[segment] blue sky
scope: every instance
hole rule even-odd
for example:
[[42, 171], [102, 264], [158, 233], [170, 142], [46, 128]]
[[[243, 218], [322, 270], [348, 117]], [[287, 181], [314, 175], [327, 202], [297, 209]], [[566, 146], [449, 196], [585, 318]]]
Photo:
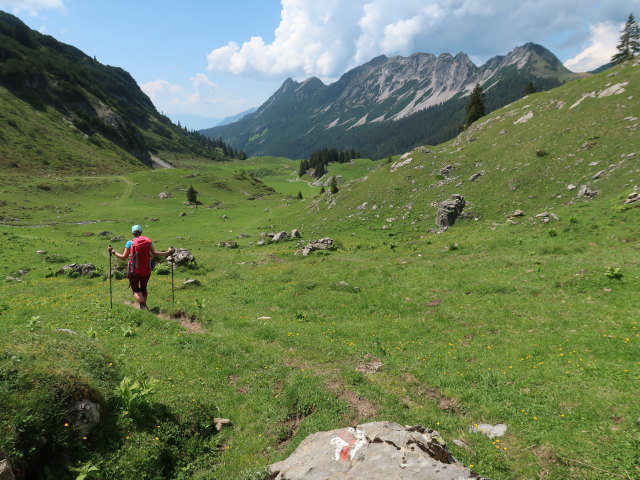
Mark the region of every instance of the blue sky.
[[347, 71], [379, 55], [407, 55], [419, 51], [436, 54], [466, 52], [478, 66], [494, 55], [505, 55], [514, 48], [527, 42], [539, 43], [550, 49], [573, 71], [587, 71], [606, 63], [615, 49], [621, 27], [630, 12], [640, 16], [640, 0], [401, 0], [185, 0], [178, 2], [162, 0], [0, 0], [0, 9], [17, 16], [30, 27], [76, 47], [105, 64], [122, 67], [129, 72], [162, 113], [192, 129], [208, 128], [223, 118], [260, 105], [289, 77], [299, 81], [315, 75], [328, 84]]

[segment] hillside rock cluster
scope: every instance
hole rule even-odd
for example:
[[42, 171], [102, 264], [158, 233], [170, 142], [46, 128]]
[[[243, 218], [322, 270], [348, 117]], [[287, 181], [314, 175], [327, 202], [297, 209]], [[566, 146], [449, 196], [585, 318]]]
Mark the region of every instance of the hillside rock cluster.
[[427, 479], [446, 480], [483, 479], [454, 458], [439, 433], [420, 426], [407, 427], [391, 422], [373, 422], [350, 428], [340, 429], [312, 434], [305, 439], [289, 458], [270, 466], [270, 480], [361, 480], [423, 480]]
[[464, 198], [458, 194], [454, 194], [448, 199], [442, 202], [441, 203], [436, 218], [436, 224], [441, 231], [445, 231], [454, 224], [463, 211], [466, 203]]
[[318, 240], [310, 242], [307, 245], [295, 252], [295, 255], [301, 255], [306, 256], [310, 253], [317, 250], [328, 250], [333, 248], [333, 240], [330, 238], [323, 238]]

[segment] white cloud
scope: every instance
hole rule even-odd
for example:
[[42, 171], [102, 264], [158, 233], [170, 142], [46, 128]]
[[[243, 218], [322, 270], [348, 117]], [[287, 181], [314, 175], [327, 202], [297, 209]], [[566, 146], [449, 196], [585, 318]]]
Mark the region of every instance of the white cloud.
[[590, 30], [591, 36], [589, 40], [589, 46], [573, 58], [568, 59], [564, 64], [568, 69], [577, 72], [584, 72], [592, 70], [610, 62], [611, 58], [616, 51], [616, 47], [620, 34], [621, 26], [608, 22], [590, 26]]
[[[233, 42], [212, 50], [208, 56], [208, 70], [253, 76], [334, 77], [381, 54], [392, 55], [408, 55], [417, 51], [439, 54], [445, 52], [454, 54], [463, 51], [476, 58], [486, 59], [494, 55], [507, 53], [516, 46], [529, 42], [540, 43], [555, 52], [564, 49], [567, 56], [575, 54], [588, 39], [592, 39], [589, 55], [594, 58], [605, 53], [607, 39], [600, 30], [588, 29], [586, 25], [596, 25], [600, 28], [608, 22], [617, 23], [620, 15], [626, 16], [629, 10], [640, 9], [640, 0], [608, 0], [604, 2], [592, 0], [512, 0], [367, 0], [282, 0], [281, 20], [272, 42], [268, 43], [261, 37], [255, 36], [240, 44]], [[565, 45], [566, 39], [571, 37], [573, 44]], [[602, 43], [600, 47], [595, 46], [597, 37]]]
[[0, 10], [10, 11], [16, 14], [24, 11], [33, 16], [38, 16], [41, 10], [49, 10], [53, 9], [64, 10], [63, 0], [0, 0]]
[[219, 86], [210, 80], [205, 74], [199, 73], [189, 79], [190, 85], [186, 87], [182, 85], [178, 85], [162, 79], [149, 82], [141, 85], [141, 89], [148, 95], [158, 110], [166, 114], [183, 113], [206, 116], [210, 115], [213, 107], [228, 106], [235, 106], [239, 101], [230, 100], [225, 96], [218, 93]]

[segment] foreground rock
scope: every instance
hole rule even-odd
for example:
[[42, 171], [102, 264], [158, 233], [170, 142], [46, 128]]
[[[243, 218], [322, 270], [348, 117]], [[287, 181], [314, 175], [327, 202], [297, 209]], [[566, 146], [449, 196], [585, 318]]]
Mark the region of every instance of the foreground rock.
[[96, 267], [92, 264], [81, 264], [73, 263], [64, 266], [57, 272], [60, 274], [67, 274], [73, 273], [79, 275], [88, 276], [92, 277], [98, 275], [96, 271]]
[[[15, 478], [9, 460], [3, 457], [0, 461], [0, 480], [14, 480]], [[0, 455], [2, 455], [1, 451]]]
[[270, 480], [450, 480], [481, 479], [453, 457], [438, 432], [418, 426], [408, 427], [389, 422], [374, 422], [351, 428], [316, 433], [306, 438], [288, 459], [270, 466]]
[[454, 224], [463, 211], [466, 203], [464, 198], [458, 194], [454, 194], [448, 199], [440, 203], [438, 212], [436, 218], [436, 223], [440, 231], [445, 231]]
[[100, 421], [100, 405], [87, 399], [83, 399], [75, 402], [73, 407], [73, 411], [75, 418], [75, 425], [81, 435], [87, 435]]
[[301, 249], [295, 252], [295, 255], [301, 255], [306, 256], [313, 251], [318, 250], [330, 250], [333, 246], [333, 240], [330, 238], [323, 238], [316, 241], [311, 242], [305, 246]]
[[171, 262], [174, 262], [178, 266], [186, 266], [195, 265], [196, 261], [194, 255], [186, 249], [180, 248], [176, 248], [174, 254], [167, 259]]

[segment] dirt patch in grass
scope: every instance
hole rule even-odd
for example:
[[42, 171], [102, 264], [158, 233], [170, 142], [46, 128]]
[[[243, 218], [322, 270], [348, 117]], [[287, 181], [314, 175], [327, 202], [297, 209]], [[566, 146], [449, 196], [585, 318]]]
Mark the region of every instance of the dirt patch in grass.
[[456, 414], [462, 414], [463, 412], [456, 399], [443, 395], [441, 391], [436, 387], [432, 387], [423, 384], [416, 378], [412, 375], [406, 373], [402, 375], [402, 379], [407, 383], [414, 385], [416, 388], [417, 395], [426, 397], [431, 400], [436, 402], [440, 410]]
[[381, 370], [383, 366], [383, 362], [371, 356], [365, 357], [365, 362], [359, 364], [356, 368], [356, 370], [362, 373], [375, 373]]
[[533, 452], [536, 457], [537, 458], [541, 468], [540, 467], [539, 479], [543, 480], [549, 478], [550, 471], [552, 464], [556, 463], [556, 459], [552, 449], [546, 446], [541, 446], [534, 449], [533, 448]]
[[[180, 310], [170, 314], [164, 313], [166, 312], [157, 311], [157, 307], [148, 311], [161, 319], [169, 321], [178, 321], [186, 331], [190, 333], [203, 333], [207, 331], [196, 319], [194, 316], [188, 316], [184, 311]], [[135, 308], [139, 308], [137, 304], [131, 301], [125, 301], [124, 303]]]
[[187, 316], [184, 312], [180, 310], [171, 314], [161, 313], [163, 312], [157, 314], [157, 317], [163, 319], [163, 320], [178, 321], [185, 330], [190, 333], [203, 333], [207, 331], [194, 317]]
[[368, 418], [375, 417], [378, 413], [377, 408], [366, 397], [362, 397], [351, 391], [346, 389], [344, 383], [340, 380], [333, 380], [327, 384], [327, 388], [331, 391], [335, 393], [338, 399], [345, 401], [349, 404], [351, 413], [346, 417], [353, 422], [358, 422], [363, 418]]

